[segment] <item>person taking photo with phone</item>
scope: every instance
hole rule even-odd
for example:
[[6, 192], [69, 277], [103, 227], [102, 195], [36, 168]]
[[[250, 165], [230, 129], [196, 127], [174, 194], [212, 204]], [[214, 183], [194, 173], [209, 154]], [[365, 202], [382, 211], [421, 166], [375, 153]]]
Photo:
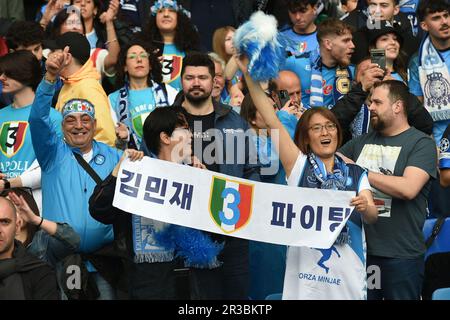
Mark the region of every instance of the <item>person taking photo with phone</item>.
[[[357, 137], [368, 132], [370, 127], [370, 113], [366, 101], [373, 86], [378, 82], [386, 80], [396, 80], [401, 81], [406, 84], [407, 80], [407, 72], [404, 55], [402, 51], [403, 38], [399, 30], [388, 21], [384, 21], [379, 29], [374, 29], [369, 33], [370, 45], [368, 54], [374, 52], [373, 49], [382, 50], [383, 56], [371, 56], [361, 61], [357, 67], [356, 76], [356, 83], [353, 84], [350, 92], [337, 102], [332, 110], [338, 119], [343, 128], [344, 142]], [[433, 123], [431, 116], [420, 101], [410, 93], [409, 97], [407, 114], [409, 123], [417, 129], [427, 134], [431, 134]]]

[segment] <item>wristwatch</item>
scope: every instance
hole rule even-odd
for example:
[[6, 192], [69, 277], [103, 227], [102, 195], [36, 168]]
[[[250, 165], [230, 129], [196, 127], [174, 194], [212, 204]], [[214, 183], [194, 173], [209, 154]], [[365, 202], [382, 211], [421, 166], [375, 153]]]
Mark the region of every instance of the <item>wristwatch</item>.
[[10, 189], [11, 187], [10, 182], [5, 178], [2, 179], [4, 183], [4, 190], [6, 189]]

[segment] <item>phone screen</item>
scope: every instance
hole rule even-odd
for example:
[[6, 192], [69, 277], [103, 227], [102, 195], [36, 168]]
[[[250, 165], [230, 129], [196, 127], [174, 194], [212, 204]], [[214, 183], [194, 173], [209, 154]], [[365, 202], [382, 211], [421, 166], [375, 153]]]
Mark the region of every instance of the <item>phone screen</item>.
[[383, 49], [372, 49], [370, 50], [371, 62], [377, 64], [378, 64], [381, 69], [386, 70], [386, 61], [385, 50]]
[[164, 42], [155, 40], [153, 40], [152, 43], [153, 47], [155, 51], [154, 52], [156, 56], [161, 56], [163, 54], [164, 48]]
[[289, 94], [287, 90], [280, 90], [278, 91], [278, 95], [280, 102], [280, 109], [284, 107], [286, 103], [290, 100], [290, 98]]

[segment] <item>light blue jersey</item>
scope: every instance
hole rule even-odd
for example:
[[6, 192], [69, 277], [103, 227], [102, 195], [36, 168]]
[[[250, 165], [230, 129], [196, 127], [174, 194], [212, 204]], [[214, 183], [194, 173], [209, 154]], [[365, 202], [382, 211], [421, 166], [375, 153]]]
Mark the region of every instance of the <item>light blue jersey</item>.
[[288, 50], [294, 55], [299, 55], [308, 52], [313, 51], [317, 51], [319, 47], [317, 37], [317, 31], [307, 34], [299, 34], [294, 31], [293, 27], [281, 32], [281, 33], [290, 40], [293, 45], [289, 45]]
[[[80, 235], [81, 241], [79, 250], [84, 253], [89, 253], [97, 250], [113, 240], [113, 230], [111, 225], [105, 225], [93, 219], [90, 214], [88, 203], [96, 184], [92, 177], [81, 166], [74, 157], [74, 152], [81, 153], [79, 149], [69, 146], [65, 141], [58, 137], [49, 120], [50, 106], [55, 90], [55, 86], [43, 80], [38, 87], [29, 118], [32, 140], [37, 159], [40, 165], [42, 173], [41, 181], [43, 198], [43, 217], [52, 221], [68, 223]], [[92, 157], [89, 164], [101, 179], [105, 179], [111, 172], [120, 159], [121, 151], [94, 140], [92, 144]]]
[[[127, 106], [131, 120], [131, 128], [137, 137], [139, 146], [141, 144], [143, 133], [143, 125], [148, 115], [155, 109], [158, 104], [155, 102], [154, 91], [151, 87], [140, 90], [134, 90], [130, 89], [127, 96], [128, 102]], [[119, 104], [120, 100], [120, 90], [117, 90], [109, 95], [110, 104], [116, 116], [118, 121], [120, 121], [120, 108]], [[169, 85], [166, 85], [167, 97], [167, 106], [173, 104], [177, 91]]]
[[[35, 161], [36, 157], [32, 144], [31, 135], [29, 128], [29, 124], [28, 120], [31, 109], [31, 104], [22, 108], [15, 108], [10, 105], [0, 110], [0, 171], [6, 174], [8, 178], [13, 178], [19, 176], [30, 167], [31, 164]], [[61, 126], [62, 118], [61, 114], [54, 109], [50, 109], [49, 119], [52, 127], [58, 136], [62, 138]]]
[[173, 87], [178, 90], [182, 90], [181, 81], [181, 73], [183, 58], [185, 57], [185, 53], [178, 50], [174, 44], [165, 44], [163, 53], [164, 59], [162, 63], [162, 67], [163, 83], [169, 84]]
[[[304, 55], [298, 56], [292, 56], [287, 59], [283, 69], [291, 71], [297, 74], [301, 82], [302, 102], [306, 108], [310, 108], [311, 82], [311, 69], [312, 67], [310, 58], [308, 54]], [[336, 67], [330, 68], [324, 66], [322, 67], [323, 89], [323, 98], [324, 106], [331, 108], [335, 105], [336, 101], [335, 93], [336, 71]], [[355, 67], [352, 64], [349, 68], [351, 74], [351, 78], [354, 78]], [[337, 88], [337, 92], [344, 95], [346, 92], [339, 92], [339, 88]]]

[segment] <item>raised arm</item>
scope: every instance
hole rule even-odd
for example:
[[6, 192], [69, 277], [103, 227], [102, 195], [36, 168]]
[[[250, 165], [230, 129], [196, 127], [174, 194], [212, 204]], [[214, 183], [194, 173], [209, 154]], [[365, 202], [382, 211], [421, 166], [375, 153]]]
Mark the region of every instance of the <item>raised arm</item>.
[[119, 5], [119, 0], [111, 0], [107, 11], [103, 13], [100, 17], [101, 22], [105, 24], [107, 36], [106, 47], [107, 45], [108, 54], [104, 61], [104, 69], [107, 74], [113, 74], [115, 71], [115, 66], [118, 60], [119, 53], [120, 51], [120, 47], [115, 28], [114, 24], [114, 20], [118, 12], [120, 4]]
[[286, 172], [286, 176], [289, 177], [297, 159], [300, 151], [291, 138], [289, 134], [277, 117], [272, 104], [264, 92], [259, 83], [254, 82], [247, 71], [248, 59], [246, 58], [239, 58], [235, 57], [236, 62], [243, 73], [246, 80], [247, 86], [252, 99], [257, 109], [263, 118], [268, 127], [272, 130], [277, 130], [279, 133], [279, 139], [273, 139], [274, 145], [280, 157], [283, 166]]
[[32, 137], [32, 141], [37, 160], [44, 171], [48, 170], [56, 158], [58, 146], [62, 141], [55, 128], [50, 117], [52, 99], [55, 92], [55, 83], [60, 71], [67, 66], [71, 57], [68, 46], [61, 52], [52, 53], [46, 61], [46, 66], [47, 72], [38, 87], [35, 96], [29, 118], [30, 130]]

